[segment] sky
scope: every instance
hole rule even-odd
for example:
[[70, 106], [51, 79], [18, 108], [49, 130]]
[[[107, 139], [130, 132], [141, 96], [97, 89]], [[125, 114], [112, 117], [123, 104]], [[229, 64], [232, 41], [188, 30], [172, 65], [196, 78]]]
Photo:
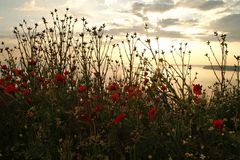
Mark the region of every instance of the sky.
[[[136, 32], [142, 35], [145, 35], [144, 25], [146, 22], [149, 26], [149, 35], [155, 37], [160, 37], [160, 46], [164, 51], [168, 52], [172, 45], [178, 45], [179, 42], [188, 42], [189, 46], [189, 50], [191, 50], [193, 55], [192, 61], [196, 64], [200, 64], [207, 63], [207, 59], [203, 56], [210, 51], [205, 42], [209, 40], [214, 41], [213, 32], [226, 33], [229, 46], [229, 63], [234, 65], [234, 60], [233, 55], [240, 55], [240, 0], [0, 0], [0, 41], [4, 41], [10, 44], [14, 44], [13, 27], [19, 25], [24, 19], [31, 24], [40, 23], [42, 17], [50, 18], [50, 11], [53, 11], [55, 8], [59, 10], [59, 13], [65, 14], [65, 8], [69, 8], [71, 13], [75, 19], [85, 17], [91, 26], [97, 26], [105, 23], [107, 32], [115, 37], [124, 35], [128, 32], [131, 33]], [[215, 46], [217, 52], [219, 52], [219, 46]]]

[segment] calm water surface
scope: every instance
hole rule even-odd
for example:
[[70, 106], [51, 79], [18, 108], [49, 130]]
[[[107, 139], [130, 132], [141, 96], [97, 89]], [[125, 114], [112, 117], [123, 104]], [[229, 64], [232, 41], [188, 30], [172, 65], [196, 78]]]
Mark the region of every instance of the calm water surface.
[[[198, 83], [202, 85], [204, 90], [205, 89], [208, 90], [208, 86], [212, 86], [216, 81], [217, 83], [217, 79], [212, 70], [207, 69], [203, 69], [203, 66], [193, 66], [192, 71], [193, 71], [192, 74], [196, 72], [198, 73], [197, 78], [195, 82], [196, 83]], [[237, 79], [236, 81], [237, 77], [236, 72], [232, 71], [226, 71], [225, 78], [226, 76], [226, 79], [230, 80], [232, 76], [232, 79], [231, 84], [232, 84], [236, 85], [237, 83]], [[220, 78], [221, 71], [220, 73], [220, 71], [216, 71], [216, 73], [219, 77]]]

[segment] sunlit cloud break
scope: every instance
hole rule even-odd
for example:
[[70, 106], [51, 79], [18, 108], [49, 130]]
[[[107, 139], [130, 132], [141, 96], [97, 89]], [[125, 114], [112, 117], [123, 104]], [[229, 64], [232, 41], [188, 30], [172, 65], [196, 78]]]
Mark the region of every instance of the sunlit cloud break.
[[[149, 28], [148, 35], [152, 37], [152, 38], [157, 36], [163, 39], [162, 43], [167, 44], [166, 49], [173, 43], [176, 42], [184, 41], [197, 44], [193, 47], [198, 54], [200, 46], [205, 46], [205, 42], [209, 40], [214, 40], [211, 36], [215, 30], [221, 33], [226, 33], [228, 41], [235, 44], [233, 50], [240, 50], [235, 46], [240, 46], [240, 34], [239, 21], [240, 13], [240, 0], [90, 0], [92, 1], [84, 0], [30, 0], [6, 1], [0, 0], [0, 35], [1, 41], [5, 37], [12, 37], [12, 28], [20, 23], [21, 23], [24, 18], [30, 24], [39, 23], [41, 26], [41, 18], [45, 17], [50, 25], [51, 17], [50, 12], [57, 8], [60, 17], [64, 16], [66, 8], [69, 8], [69, 13], [75, 18], [81, 19], [83, 16], [87, 19], [89, 27], [102, 25], [104, 22], [106, 25], [106, 32], [114, 36], [115, 39], [120, 39], [126, 35], [126, 33], [132, 33], [136, 32], [141, 35], [146, 35], [146, 31], [144, 29], [144, 23], [148, 24]], [[76, 27], [77, 33], [81, 28], [81, 23], [78, 23]]]
[[35, 0], [29, 0], [25, 2], [25, 4], [24, 2], [22, 6], [15, 8], [16, 10], [21, 11], [40, 11], [45, 10], [47, 9], [40, 6], [37, 6], [37, 1]]

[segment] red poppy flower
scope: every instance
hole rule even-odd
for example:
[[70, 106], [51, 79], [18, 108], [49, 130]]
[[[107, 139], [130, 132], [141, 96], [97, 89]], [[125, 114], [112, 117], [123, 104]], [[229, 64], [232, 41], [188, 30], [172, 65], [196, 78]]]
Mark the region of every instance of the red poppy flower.
[[70, 72], [66, 70], [64, 71], [64, 75], [68, 75]]
[[1, 69], [6, 70], [8, 69], [7, 65], [3, 65], [2, 64]]
[[32, 71], [29, 73], [31, 77], [35, 77], [36, 76], [36, 72], [34, 71]]
[[104, 106], [101, 104], [97, 104], [94, 110], [95, 113], [101, 112], [103, 110]]
[[55, 81], [59, 83], [65, 83], [66, 82], [66, 78], [65, 77], [63, 74], [57, 74], [55, 77]]
[[7, 94], [13, 94], [17, 92], [17, 89], [14, 84], [10, 84], [5, 88], [4, 89], [4, 93]]
[[27, 98], [25, 101], [28, 105], [32, 105], [33, 103], [32, 99], [31, 98]]
[[87, 87], [83, 85], [80, 85], [78, 88], [78, 92], [81, 93], [79, 92], [83, 92], [88, 89], [87, 88]]
[[120, 97], [119, 93], [113, 93], [111, 96], [112, 101], [116, 102], [117, 101], [121, 98]]
[[31, 92], [31, 90], [29, 89], [24, 89], [26, 90], [22, 90], [21, 93], [26, 96], [30, 94]]
[[119, 87], [117, 83], [113, 83], [109, 85], [108, 88], [109, 91], [114, 91], [119, 90]]
[[76, 84], [76, 80], [72, 80], [71, 82], [72, 84]]
[[15, 69], [13, 70], [16, 75], [18, 76], [22, 75], [23, 71], [24, 70], [19, 69]]
[[27, 63], [31, 66], [36, 66], [37, 62], [38, 61], [32, 60]]
[[120, 123], [118, 122], [122, 121], [122, 119], [123, 119], [127, 116], [123, 113], [122, 113], [116, 117], [113, 122], [114, 123]]
[[162, 91], [166, 91], [167, 90], [167, 86], [166, 85], [162, 85], [161, 88]]
[[197, 96], [201, 95], [202, 93], [202, 85], [198, 84], [193, 84], [193, 93]]
[[156, 117], [157, 113], [157, 109], [155, 108], [151, 108], [148, 112], [149, 121], [150, 120], [154, 120]]
[[29, 85], [25, 82], [22, 82], [20, 85], [21, 87], [25, 88]]
[[221, 132], [223, 127], [224, 121], [225, 120], [219, 119], [215, 119], [217, 120], [213, 120], [213, 124], [215, 128], [220, 130]]
[[126, 93], [127, 97], [126, 96], [127, 100], [129, 98], [135, 97], [141, 95], [141, 91], [139, 87], [137, 86], [125, 86], [124, 91]]
[[12, 76], [10, 75], [9, 75], [5, 77], [5, 80], [8, 81], [12, 80]]
[[45, 78], [43, 77], [39, 77], [37, 78], [40, 83], [44, 83], [45, 82]]

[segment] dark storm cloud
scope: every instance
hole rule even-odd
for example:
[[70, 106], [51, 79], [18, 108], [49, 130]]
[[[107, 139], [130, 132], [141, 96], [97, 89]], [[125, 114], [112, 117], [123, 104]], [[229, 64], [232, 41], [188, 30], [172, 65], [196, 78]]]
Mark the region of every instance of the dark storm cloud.
[[195, 8], [200, 10], [204, 10], [204, 11], [218, 8], [223, 7], [225, 3], [221, 0], [211, 0], [207, 1], [201, 0], [181, 0], [183, 1], [179, 1], [177, 4], [177, 6], [179, 6], [191, 8]]
[[222, 18], [212, 22], [210, 25], [211, 28], [217, 31], [223, 32], [227, 32], [228, 36], [228, 39], [232, 41], [236, 40], [240, 40], [240, 14], [232, 14], [227, 16], [226, 16]]

